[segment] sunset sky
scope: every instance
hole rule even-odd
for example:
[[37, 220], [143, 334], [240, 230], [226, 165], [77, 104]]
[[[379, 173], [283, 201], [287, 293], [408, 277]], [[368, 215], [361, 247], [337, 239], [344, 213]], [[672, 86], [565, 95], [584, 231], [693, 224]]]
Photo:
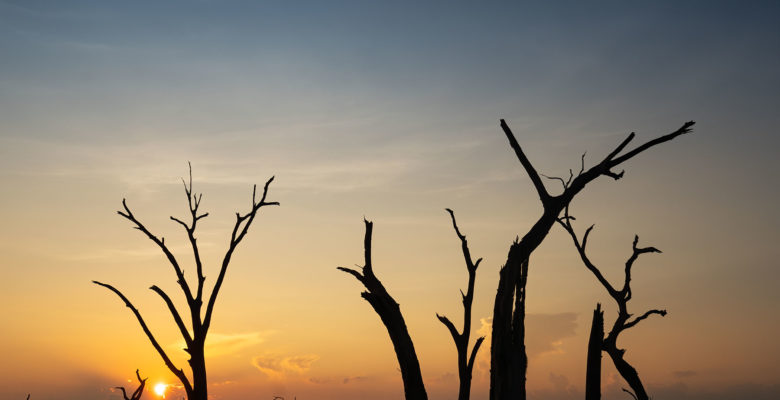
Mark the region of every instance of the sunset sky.
[[[430, 399], [454, 399], [458, 386], [454, 343], [434, 313], [447, 314], [459, 327], [463, 318], [459, 290], [466, 287], [467, 271], [445, 207], [453, 208], [474, 256], [485, 258], [477, 273], [473, 337], [488, 333], [499, 270], [514, 237], [523, 235], [542, 212], [538, 197], [498, 125], [505, 118], [533, 163], [544, 175], [561, 176], [578, 167], [584, 151], [586, 166], [595, 164], [633, 130], [638, 144], [696, 120], [695, 131], [646, 152], [627, 163], [623, 180], [600, 178], [571, 204], [580, 232], [593, 223], [589, 253], [609, 279], [619, 280], [635, 234], [664, 253], [642, 256], [634, 268], [632, 311], [667, 308], [667, 317], [653, 317], [623, 334], [620, 343], [655, 399], [780, 399], [780, 223], [779, 212], [780, 2], [537, 2], [219, 1], [0, 1], [0, 392], [1, 399], [122, 399], [115, 386], [135, 387], [135, 369], [150, 379], [144, 399], [156, 399], [154, 384], [177, 384], [126, 307], [114, 294], [91, 283], [95, 279], [115, 285], [133, 301], [179, 367], [186, 368], [184, 345], [162, 301], [148, 287], [158, 284], [185, 307], [172, 269], [157, 247], [116, 213], [124, 197], [140, 221], [166, 240], [192, 279], [192, 255], [183, 229], [168, 218], [187, 213], [181, 179], [192, 165], [195, 192], [203, 193], [202, 209], [210, 213], [196, 231], [206, 262], [207, 288], [213, 284], [236, 214], [250, 208], [252, 187], [275, 175], [268, 197], [282, 206], [264, 208], [235, 254], [216, 307], [207, 347], [210, 396], [216, 400], [263, 399], [401, 399], [404, 390], [391, 344], [380, 319], [360, 296], [361, 284], [335, 267], [363, 264], [363, 217], [374, 221], [374, 270], [401, 306], [419, 356]], [[608, 325], [616, 317], [615, 304], [583, 265], [564, 230], [556, 226], [531, 259], [528, 295], [529, 397], [540, 400], [583, 398], [587, 339], [592, 309], [601, 301]], [[475, 368], [472, 399], [487, 400], [490, 346], [484, 346]], [[605, 356], [603, 376], [604, 399], [625, 399], [624, 383]], [[167, 399], [181, 399], [181, 391], [169, 386]], [[561, 185], [546, 181], [552, 193]]]

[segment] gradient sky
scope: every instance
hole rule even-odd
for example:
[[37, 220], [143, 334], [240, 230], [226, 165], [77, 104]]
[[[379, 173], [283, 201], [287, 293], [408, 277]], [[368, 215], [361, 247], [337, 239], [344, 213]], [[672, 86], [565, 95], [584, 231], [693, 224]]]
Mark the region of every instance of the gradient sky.
[[[175, 383], [130, 313], [114, 295], [89, 283], [94, 279], [114, 284], [132, 299], [167, 350], [184, 366], [177, 332], [158, 297], [146, 288], [155, 283], [174, 294], [176, 277], [156, 248], [115, 213], [123, 197], [148, 228], [163, 236], [183, 261], [190, 257], [184, 232], [167, 217], [187, 212], [180, 180], [192, 161], [196, 192], [204, 193], [202, 208], [210, 213], [198, 230], [211, 283], [236, 212], [248, 209], [252, 184], [277, 176], [268, 196], [282, 207], [265, 208], [235, 256], [217, 305], [207, 351], [212, 398], [399, 399], [403, 389], [390, 342], [377, 315], [360, 296], [360, 284], [335, 268], [362, 263], [363, 216], [374, 221], [374, 262], [376, 273], [400, 303], [419, 354], [430, 397], [434, 400], [453, 398], [457, 390], [454, 344], [434, 313], [444, 313], [459, 324], [462, 316], [458, 290], [466, 285], [466, 270], [445, 207], [453, 208], [475, 256], [485, 258], [478, 272], [473, 331], [487, 333], [498, 274], [512, 239], [525, 233], [541, 212], [540, 203], [497, 123], [505, 117], [540, 173], [565, 176], [586, 151], [586, 165], [595, 163], [633, 130], [638, 144], [696, 119], [695, 132], [647, 152], [627, 164], [624, 180], [601, 179], [587, 188], [571, 206], [581, 229], [595, 222], [590, 254], [610, 279], [619, 280], [634, 235], [665, 252], [642, 257], [635, 268], [633, 309], [667, 308], [666, 318], [653, 318], [626, 332], [620, 341], [656, 399], [775, 399], [779, 397], [780, 221], [777, 214], [780, 83], [780, 7], [777, 2], [556, 2], [311, 2], [199, 1], [0, 1], [0, 314], [0, 398], [109, 400], [122, 398], [109, 388], [128, 382], [137, 367], [152, 382]], [[529, 390], [536, 399], [582, 398], [589, 314], [599, 300], [610, 322], [615, 306], [577, 257], [568, 237], [557, 226], [532, 258], [528, 302]], [[621, 380], [605, 357], [604, 399], [624, 399]], [[487, 399], [487, 346], [475, 370], [473, 399]]]

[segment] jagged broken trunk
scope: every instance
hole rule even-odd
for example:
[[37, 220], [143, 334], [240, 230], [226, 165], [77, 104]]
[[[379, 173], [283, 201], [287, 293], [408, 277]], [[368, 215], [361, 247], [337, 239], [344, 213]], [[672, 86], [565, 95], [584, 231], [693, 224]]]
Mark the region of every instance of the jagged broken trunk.
[[490, 399], [526, 399], [525, 380], [527, 365], [527, 358], [525, 346], [525, 329], [524, 325], [525, 315], [526, 286], [528, 270], [528, 258], [521, 259], [519, 253], [519, 246], [516, 242], [511, 248], [507, 263], [501, 271], [501, 279], [494, 310], [491, 352], [491, 374]]
[[367, 289], [360, 294], [372, 307], [379, 316], [388, 332], [396, 354], [402, 376], [406, 400], [428, 400], [422, 377], [420, 366], [412, 340], [409, 334], [399, 305], [376, 276], [373, 271], [371, 252], [371, 247], [373, 223], [364, 219], [365, 228], [364, 243], [364, 257], [365, 263], [361, 271], [342, 267], [337, 268], [354, 276]]
[[604, 327], [603, 312], [599, 303], [594, 311], [588, 346], [585, 391], [585, 400], [599, 400], [601, 396], [600, 386], [601, 380], [601, 370], [602, 350], [604, 338]]
[[535, 188], [543, 207], [543, 214], [521, 240], [513, 242], [506, 263], [501, 271], [494, 306], [492, 330], [490, 388], [490, 400], [525, 400], [525, 387], [527, 360], [524, 343], [524, 324], [526, 295], [525, 288], [527, 277], [528, 260], [531, 254], [545, 238], [563, 210], [588, 183], [602, 176], [606, 176], [616, 180], [623, 176], [623, 172], [616, 172], [613, 168], [654, 146], [666, 142], [691, 131], [694, 121], [688, 122], [675, 131], [647, 142], [629, 151], [622, 153], [635, 136], [633, 132], [601, 161], [589, 169], [585, 169], [584, 154], [579, 173], [575, 176], [571, 169], [568, 181], [557, 177], [563, 185], [563, 194], [551, 195], [547, 190], [539, 174], [525, 154], [506, 122], [502, 119], [500, 124], [512, 148]]

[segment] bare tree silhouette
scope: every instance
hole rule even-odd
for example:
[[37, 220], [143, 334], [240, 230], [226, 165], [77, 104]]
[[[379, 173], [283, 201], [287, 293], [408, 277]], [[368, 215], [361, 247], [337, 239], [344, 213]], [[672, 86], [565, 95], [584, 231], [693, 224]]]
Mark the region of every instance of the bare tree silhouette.
[[399, 305], [389, 293], [374, 273], [371, 256], [371, 246], [373, 223], [364, 219], [365, 228], [364, 243], [364, 265], [361, 271], [343, 267], [337, 268], [352, 275], [363, 284], [366, 290], [360, 295], [369, 303], [380, 317], [387, 330], [393, 345], [400, 368], [404, 385], [405, 399], [410, 400], [427, 400], [427, 395], [422, 378], [420, 366], [413, 342], [409, 334]]
[[454, 213], [451, 209], [447, 208], [447, 212], [450, 214], [455, 232], [460, 240], [463, 254], [469, 276], [467, 290], [465, 294], [461, 291], [462, 300], [464, 308], [464, 319], [462, 332], [458, 332], [455, 326], [447, 317], [436, 314], [438, 319], [446, 326], [452, 336], [456, 346], [459, 377], [459, 391], [458, 400], [468, 400], [470, 397], [470, 393], [473, 368], [477, 353], [485, 337], [479, 337], [475, 343], [470, 356], [468, 354], [468, 345], [471, 331], [472, 307], [476, 274], [477, 269], [483, 258], [477, 259], [475, 263], [472, 259], [466, 238], [460, 231], [457, 225]]
[[[563, 184], [562, 194], [551, 195], [542, 181], [541, 177], [523, 151], [506, 122], [502, 119], [500, 124], [519, 161], [530, 178], [543, 206], [543, 213], [523, 237], [515, 240], [510, 247], [505, 265], [501, 268], [493, 312], [491, 342], [490, 400], [526, 400], [525, 390], [527, 362], [525, 344], [525, 312], [526, 288], [530, 255], [545, 238], [554, 224], [559, 221], [559, 216], [587, 184], [602, 176], [617, 180], [623, 177], [625, 171], [615, 172], [615, 168], [646, 150], [692, 131], [693, 121], [686, 122], [677, 130], [644, 143], [631, 150], [623, 152], [635, 136], [633, 132], [597, 164], [585, 170], [584, 154], [580, 171], [575, 178], [572, 170], [568, 179], [554, 178]], [[361, 272], [348, 268], [337, 268], [352, 275], [368, 289], [361, 293], [379, 315], [391, 338], [401, 371], [407, 400], [428, 399], [421, 376], [419, 362], [398, 304], [374, 274], [370, 256], [372, 223], [365, 220], [366, 232], [364, 241], [365, 263]], [[458, 333], [445, 318], [439, 317], [456, 339], [467, 332]], [[465, 238], [458, 232], [453, 215], [453, 223], [465, 248]], [[464, 314], [468, 313], [466, 307], [464, 294]], [[459, 356], [459, 364], [465, 357]], [[471, 256], [466, 255], [467, 264]]]
[[202, 309], [204, 298], [204, 284], [206, 279], [195, 233], [197, 222], [206, 217], [208, 213], [199, 214], [202, 195], [193, 193], [191, 165], [190, 164], [189, 184], [182, 179], [190, 213], [188, 223], [171, 215], [170, 219], [181, 225], [185, 230], [192, 248], [197, 274], [197, 284], [194, 292], [185, 278], [183, 270], [176, 258], [165, 244], [165, 240], [154, 235], [133, 215], [124, 198], [122, 202], [124, 211], [120, 210], [118, 214], [127, 219], [162, 251], [173, 268], [179, 285], [185, 297], [190, 314], [191, 324], [191, 331], [189, 330], [168, 294], [156, 285], [149, 287], [162, 298], [171, 314], [186, 344], [185, 350], [190, 356], [188, 362], [192, 371], [192, 381], [183, 371], [174, 364], [153, 335], [136, 307], [115, 286], [97, 281], [92, 282], [113, 291], [134, 314], [145, 334], [168, 368], [182, 384], [189, 400], [208, 400], [206, 365], [204, 355], [204, 348], [216, 301], [232, 256], [237, 246], [243, 239], [261, 207], [280, 204], [276, 202], [267, 202], [266, 198], [269, 186], [274, 178], [272, 177], [265, 183], [262, 195], [258, 202], [256, 184], [253, 189], [251, 209], [245, 214], [236, 213], [236, 221], [232, 230], [228, 248], [222, 260], [219, 273], [207, 302], [205, 314]]
[[624, 359], [625, 349], [618, 349], [617, 341], [620, 334], [627, 329], [633, 327], [653, 314], [665, 316], [668, 311], [659, 309], [652, 309], [632, 319], [633, 314], [629, 313], [627, 306], [632, 297], [632, 291], [630, 286], [632, 267], [640, 255], [648, 253], [662, 253], [656, 247], [637, 247], [639, 238], [635, 235], [632, 245], [632, 253], [625, 263], [624, 272], [624, 280], [622, 288], [618, 290], [608, 281], [597, 267], [589, 258], [586, 253], [587, 240], [594, 226], [592, 225], [586, 230], [581, 240], [577, 236], [571, 222], [575, 218], [569, 215], [568, 206], [564, 215], [558, 221], [570, 235], [583, 263], [592, 273], [615, 301], [618, 307], [618, 315], [608, 335], [602, 341], [602, 349], [609, 355], [618, 371], [632, 389], [635, 396], [638, 400], [648, 400], [649, 398], [636, 370]]
[[139, 380], [140, 384], [134, 392], [133, 392], [129, 398], [125, 389], [126, 388], [119, 386], [115, 388], [118, 389], [122, 392], [124, 400], [139, 400], [142, 396], [145, 385], [148, 378], [141, 379], [139, 372], [137, 368], [136, 373], [137, 379]]
[[525, 305], [528, 262], [531, 254], [545, 238], [563, 210], [584, 189], [587, 184], [602, 176], [619, 179], [623, 176], [624, 172], [615, 172], [615, 168], [648, 149], [691, 131], [694, 121], [687, 122], [675, 131], [652, 140], [621, 154], [636, 135], [632, 133], [596, 165], [586, 170], [583, 156], [581, 169], [575, 178], [572, 172], [568, 181], [558, 178], [564, 185], [564, 191], [558, 195], [551, 195], [543, 183], [540, 175], [525, 154], [506, 122], [501, 120], [501, 126], [518, 159], [531, 180], [543, 206], [543, 212], [537, 221], [520, 240], [516, 240], [510, 247], [506, 263], [500, 271], [498, 289], [495, 298], [491, 339], [490, 400], [526, 400], [525, 379], [527, 367], [527, 357], [525, 347]]

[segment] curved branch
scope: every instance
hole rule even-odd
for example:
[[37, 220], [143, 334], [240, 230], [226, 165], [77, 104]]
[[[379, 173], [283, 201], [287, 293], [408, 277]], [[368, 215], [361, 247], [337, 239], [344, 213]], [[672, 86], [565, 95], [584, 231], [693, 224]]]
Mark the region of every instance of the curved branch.
[[[140, 374], [138, 368], [136, 371], [136, 375], [140, 383], [139, 387], [132, 394], [130, 399], [125, 399], [128, 400], [139, 400], [142, 396], [145, 385], [148, 378], [141, 379]], [[123, 395], [127, 396], [126, 395], [123, 389]]]
[[636, 395], [632, 392], [629, 390], [625, 388], [622, 388], [622, 392], [623, 391], [629, 394], [633, 399], [638, 400]]
[[159, 238], [150, 232], [134, 215], [129, 208], [126, 202], [126, 199], [122, 199], [122, 204], [125, 211], [117, 211], [117, 213], [135, 224], [135, 228], [142, 232], [161, 249], [173, 267], [177, 276], [177, 282], [183, 290], [188, 302], [192, 302], [193, 298], [192, 293], [180, 267], [178, 262], [175, 257], [164, 243], [164, 238]]
[[473, 368], [473, 364], [474, 366], [475, 359], [480, 347], [485, 339], [485, 337], [481, 335], [476, 341], [471, 353], [467, 366], [467, 367], [470, 372]]
[[364, 219], [365, 228], [364, 243], [364, 260], [363, 273], [348, 268], [338, 267], [338, 270], [351, 274], [362, 283], [366, 290], [361, 293], [361, 297], [369, 303], [380, 318], [388, 333], [392, 343], [400, 369], [404, 386], [405, 399], [410, 400], [427, 400], [427, 395], [423, 381], [419, 363], [413, 342], [410, 336], [398, 303], [393, 298], [373, 272], [371, 256], [371, 246], [373, 223]]
[[436, 316], [445, 326], [449, 331], [456, 343], [458, 343], [460, 339], [461, 335], [460, 334], [457, 330], [452, 322], [445, 316], [439, 315], [437, 312]]
[[91, 281], [100, 286], [102, 286], [114, 292], [125, 304], [133, 312], [147, 337], [163, 360], [168, 368], [183, 384], [188, 394], [192, 391], [192, 387], [188, 379], [182, 369], [178, 369], [172, 362], [160, 345], [146, 324], [140, 313], [128, 299], [117, 289], [111, 285], [96, 281]]
[[601, 272], [592, 262], [587, 255], [585, 249], [588, 237], [594, 226], [593, 224], [585, 231], [581, 244], [570, 221], [574, 218], [568, 215], [568, 206], [565, 211], [565, 217], [558, 220], [558, 222], [570, 235], [581, 259], [588, 270], [590, 270], [597, 279], [613, 298], [614, 297], [618, 296], [618, 292], [604, 276]]
[[628, 329], [636, 325], [643, 320], [649, 317], [650, 315], [657, 314], [663, 317], [667, 314], [666, 310], [653, 309], [646, 312], [642, 315], [638, 317], [631, 321], [625, 323], [623, 329], [623, 330]]
[[662, 253], [658, 248], [652, 247], [641, 248], [637, 247], [638, 242], [639, 238], [636, 234], [632, 244], [632, 254], [626, 262], [625, 267], [625, 277], [624, 286], [622, 290], [623, 295], [624, 295], [628, 301], [631, 297], [630, 283], [631, 279], [631, 272], [633, 265], [640, 255], [647, 253]]
[[180, 331], [183, 337], [188, 348], [192, 345], [192, 338], [174, 304], [168, 295], [161, 289], [158, 286], [154, 285], [149, 288], [156, 292], [163, 299], [172, 315], [176, 324]]

